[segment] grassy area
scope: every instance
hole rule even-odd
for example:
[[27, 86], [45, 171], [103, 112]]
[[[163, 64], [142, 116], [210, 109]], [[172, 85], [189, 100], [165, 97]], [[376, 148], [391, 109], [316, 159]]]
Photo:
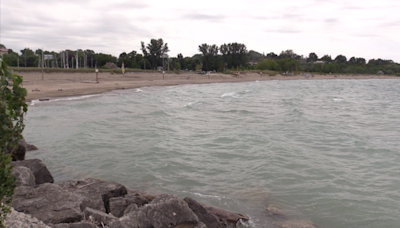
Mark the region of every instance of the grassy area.
[[[96, 69], [92, 68], [66, 69], [67, 68], [44, 68], [43, 71], [46, 73], [92, 73], [96, 71], [94, 70]], [[15, 72], [42, 72], [42, 68], [34, 67], [8, 67]], [[101, 68], [100, 67], [99, 72], [107, 72], [111, 73], [122, 74], [122, 70], [120, 68], [112, 69]], [[157, 72], [159, 71], [153, 70], [132, 69], [127, 69], [126, 68], [125, 73], [130, 72]]]
[[[239, 71], [239, 72], [243, 74], [244, 73], [255, 73], [259, 74], [261, 71], [263, 75], [265, 75], [274, 76], [278, 74], [280, 72], [269, 70], [247, 70], [243, 71]], [[233, 75], [237, 74], [238, 71], [235, 70], [226, 70], [225, 74], [233, 74]]]

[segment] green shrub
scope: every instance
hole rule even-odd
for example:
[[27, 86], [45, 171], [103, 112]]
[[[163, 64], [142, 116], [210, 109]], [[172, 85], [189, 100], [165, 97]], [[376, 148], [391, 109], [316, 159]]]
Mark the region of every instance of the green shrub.
[[[22, 78], [8, 71], [7, 67], [0, 57], [0, 136], [1, 134], [0, 143], [0, 227], [4, 227], [3, 222], [6, 216], [6, 214], [10, 212], [9, 207], [15, 187], [15, 179], [11, 174], [12, 170], [11, 161], [11, 155], [20, 138], [22, 137], [21, 134], [24, 128], [23, 117], [27, 110], [27, 106], [25, 102], [25, 97], [27, 93], [26, 89], [21, 88]], [[10, 145], [12, 149], [10, 154], [6, 154], [5, 152], [7, 145]]]

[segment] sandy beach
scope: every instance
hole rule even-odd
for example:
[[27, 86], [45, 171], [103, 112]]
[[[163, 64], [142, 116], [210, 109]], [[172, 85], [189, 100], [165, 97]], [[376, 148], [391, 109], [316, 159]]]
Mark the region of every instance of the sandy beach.
[[167, 73], [163, 76], [162, 72], [153, 72], [149, 73], [135, 72], [129, 72], [124, 74], [98, 73], [98, 83], [96, 83], [96, 73], [44, 73], [42, 78], [42, 73], [38, 72], [21, 72], [15, 71], [15, 73], [23, 77], [23, 82], [22, 86], [27, 89], [27, 95], [26, 100], [29, 101], [36, 99], [48, 99], [56, 97], [76, 96], [101, 93], [113, 90], [137, 88], [151, 86], [163, 86], [187, 84], [198, 84], [217, 83], [272, 80], [308, 80], [331, 79], [400, 79], [400, 77], [393, 76], [379, 75], [314, 75], [311, 77], [306, 77], [302, 75], [288, 76], [279, 75], [271, 76], [265, 74], [261, 75], [257, 73], [242, 73], [234, 75], [228, 74], [222, 74], [216, 73], [208, 75], [186, 72], [178, 74], [174, 73]]

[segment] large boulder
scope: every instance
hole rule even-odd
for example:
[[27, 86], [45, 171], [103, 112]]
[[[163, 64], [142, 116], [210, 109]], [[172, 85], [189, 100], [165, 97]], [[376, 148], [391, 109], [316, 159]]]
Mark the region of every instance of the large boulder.
[[116, 197], [110, 198], [109, 202], [110, 208], [110, 213], [117, 217], [122, 217], [123, 215], [128, 213], [148, 203], [147, 199], [138, 194], [131, 194], [129, 193], [123, 197]]
[[110, 207], [109, 202], [110, 198], [117, 197], [121, 197], [126, 195], [127, 191], [126, 187], [122, 185], [115, 182], [89, 178], [79, 180], [72, 180], [63, 182], [58, 185], [62, 188], [68, 191], [82, 196], [84, 199], [81, 206], [81, 210], [84, 211], [86, 207], [89, 207], [106, 213], [110, 213]]
[[35, 178], [33, 174], [29, 168], [21, 166], [16, 166], [18, 167], [14, 167], [12, 171], [12, 175], [16, 178], [16, 182], [15, 183], [17, 187], [22, 186], [34, 186], [36, 185], [35, 180]]
[[199, 219], [199, 221], [203, 222], [206, 226], [207, 227], [220, 228], [224, 227], [224, 225], [220, 223], [218, 218], [215, 215], [208, 213], [206, 209], [196, 201], [193, 199], [189, 197], [184, 198], [184, 200], [188, 205], [191, 210], [196, 214]]
[[248, 221], [249, 219], [249, 217], [239, 213], [230, 211], [215, 207], [202, 204], [201, 204], [207, 211], [209, 213], [214, 215], [220, 219], [218, 220], [225, 221], [228, 223], [236, 224], [239, 220]]
[[117, 228], [154, 228], [177, 227], [198, 227], [198, 228], [206, 226], [202, 223], [199, 220], [195, 213], [190, 209], [187, 203], [183, 200], [173, 195], [167, 194], [162, 194], [154, 199], [153, 201], [122, 217], [118, 220], [111, 223], [108, 227]]
[[12, 165], [16, 167], [21, 166], [29, 168], [32, 172], [35, 178], [35, 183], [39, 185], [39, 184], [48, 183], [54, 183], [54, 179], [53, 177], [45, 165], [41, 160], [37, 159], [30, 159], [28, 160], [18, 161], [12, 162]]
[[11, 213], [7, 215], [3, 223], [4, 227], [9, 228], [50, 228], [50, 227], [46, 225], [41, 221], [40, 222], [37, 218], [33, 218], [31, 215], [19, 212], [11, 208]]
[[15, 191], [11, 205], [18, 211], [30, 214], [40, 220], [47, 224], [51, 223], [55, 224], [60, 223], [80, 222], [82, 218], [82, 213], [80, 210], [80, 206], [82, 199], [79, 195], [66, 191], [57, 185], [48, 183], [46, 183], [36, 187], [24, 186], [17, 187]]

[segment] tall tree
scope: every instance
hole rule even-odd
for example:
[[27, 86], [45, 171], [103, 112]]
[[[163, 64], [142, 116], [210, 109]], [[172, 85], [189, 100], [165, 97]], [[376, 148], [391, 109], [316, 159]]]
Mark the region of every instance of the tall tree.
[[151, 65], [153, 69], [157, 69], [158, 64], [162, 65], [162, 57], [170, 51], [166, 42], [165, 45], [163, 39], [159, 38], [160, 39], [151, 39], [149, 44], [145, 46], [144, 42], [141, 42], [141, 48], [144, 57], [149, 59], [151, 63]]
[[310, 53], [307, 59], [307, 62], [316, 62], [318, 60], [318, 56], [313, 52], [311, 53]]
[[217, 45], [209, 45], [205, 43], [201, 45], [199, 45], [199, 50], [202, 54], [203, 60], [203, 71], [217, 70], [216, 57], [218, 54], [219, 49]]
[[338, 55], [335, 59], [334, 61], [338, 63], [347, 63], [347, 58], [343, 55]]

